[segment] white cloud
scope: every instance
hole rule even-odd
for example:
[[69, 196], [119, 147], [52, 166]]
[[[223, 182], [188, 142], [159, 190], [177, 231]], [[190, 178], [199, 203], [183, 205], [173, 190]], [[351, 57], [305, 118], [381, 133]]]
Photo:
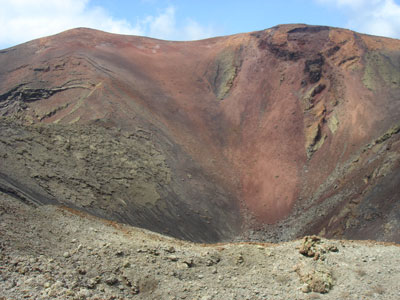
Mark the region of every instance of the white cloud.
[[145, 30], [152, 36], [167, 39], [174, 36], [176, 28], [175, 11], [175, 7], [168, 7], [165, 12], [156, 17], [148, 17], [144, 23]]
[[335, 5], [341, 9], [347, 11], [349, 18], [347, 25], [350, 29], [365, 33], [396, 38], [400, 38], [400, 5], [393, 0], [316, 0], [318, 3], [331, 5]]
[[162, 13], [155, 17], [151, 15], [138, 23], [138, 27], [142, 32], [146, 32], [146, 35], [162, 39], [173, 40], [194, 40], [211, 37], [216, 34], [214, 30], [210, 27], [206, 27], [202, 26], [193, 20], [192, 19], [188, 19], [183, 22], [183, 24], [177, 24], [176, 9], [172, 6], [170, 6]]
[[88, 27], [115, 33], [149, 36], [164, 39], [189, 40], [210, 37], [214, 32], [209, 28], [205, 28], [191, 19], [178, 26], [174, 7], [168, 7], [162, 12], [155, 16], [149, 16], [137, 21], [137, 23], [133, 24], [127, 20], [114, 18], [102, 7], [90, 7], [90, 0], [11, 0], [0, 0], [0, 48], [3, 48], [37, 38], [58, 33], [65, 30], [77, 27]]
[[115, 19], [100, 7], [88, 8], [89, 0], [59, 0], [55, 1], [41, 0], [0, 0], [0, 46], [17, 44], [28, 40], [56, 33], [75, 27], [88, 27], [116, 33], [133, 34], [143, 34], [138, 28], [131, 25], [128, 21], [121, 19]]
[[213, 36], [217, 35], [214, 29], [210, 26], [206, 28], [206, 27], [202, 26], [193, 20], [188, 18], [187, 23], [187, 24], [184, 28], [184, 32], [187, 39], [192, 40], [196, 40]]

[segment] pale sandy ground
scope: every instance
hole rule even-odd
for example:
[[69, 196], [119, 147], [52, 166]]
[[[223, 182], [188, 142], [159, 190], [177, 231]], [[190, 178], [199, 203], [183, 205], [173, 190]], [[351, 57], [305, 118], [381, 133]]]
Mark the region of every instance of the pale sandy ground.
[[[323, 253], [319, 260], [298, 253], [303, 241], [299, 240], [275, 245], [237, 243], [233, 244], [201, 245], [177, 240], [132, 227], [112, 223], [52, 206], [32, 207], [0, 192], [0, 299], [212, 299], [400, 299], [400, 247], [369, 242], [323, 240], [313, 249]], [[311, 289], [328, 291], [324, 293], [308, 291]]]

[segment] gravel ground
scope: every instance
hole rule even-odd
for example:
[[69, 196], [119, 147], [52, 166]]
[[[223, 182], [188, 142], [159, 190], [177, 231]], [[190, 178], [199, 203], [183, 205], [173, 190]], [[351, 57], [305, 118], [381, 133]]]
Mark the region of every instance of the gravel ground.
[[170, 238], [144, 230], [103, 220], [67, 209], [53, 206], [30, 206], [0, 192], [0, 299], [197, 299], [201, 300], [222, 299], [400, 299], [400, 248], [396, 245], [366, 242], [326, 240], [312, 237], [280, 244], [238, 243], [208, 245], [191, 243]]

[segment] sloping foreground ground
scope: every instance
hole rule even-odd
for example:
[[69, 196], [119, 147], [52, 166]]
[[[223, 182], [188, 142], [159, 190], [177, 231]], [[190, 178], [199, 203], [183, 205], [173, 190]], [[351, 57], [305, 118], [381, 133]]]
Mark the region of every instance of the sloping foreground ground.
[[115, 35], [83, 28], [72, 30], [0, 51], [0, 190], [21, 200], [36, 203], [65, 205], [111, 220], [122, 222], [196, 242], [213, 242], [243, 239], [286, 241], [308, 234], [317, 234], [327, 237], [400, 242], [400, 41], [360, 34], [344, 29], [294, 24], [273, 27], [262, 31], [190, 42], [170, 42], [134, 36]]
[[240, 243], [206, 245], [180, 241], [140, 229], [111, 222], [69, 209], [49, 205], [45, 206], [29, 206], [0, 192], [0, 299], [166, 299], [209, 299], [283, 299], [400, 299], [400, 249], [398, 245], [381, 244], [374, 242], [364, 242], [329, 240], [313, 238], [278, 244]]

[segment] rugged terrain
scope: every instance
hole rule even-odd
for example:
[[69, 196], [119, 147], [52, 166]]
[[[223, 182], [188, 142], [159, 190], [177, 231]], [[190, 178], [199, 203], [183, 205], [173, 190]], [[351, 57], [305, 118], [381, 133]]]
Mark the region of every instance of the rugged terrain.
[[285, 241], [312, 234], [333, 238], [358, 239], [400, 242], [400, 160], [399, 143], [400, 122], [400, 41], [355, 33], [344, 29], [295, 24], [278, 26], [262, 31], [190, 42], [172, 42], [133, 36], [116, 35], [83, 28], [68, 31], [0, 51], [0, 191], [28, 203], [61, 205], [87, 212], [96, 216], [137, 226], [175, 237], [197, 242], [214, 242], [234, 240]]
[[191, 299], [207, 300], [216, 299], [305, 299], [400, 299], [400, 265], [399, 246], [368, 241], [362, 242], [327, 240], [314, 237], [274, 245], [259, 243], [213, 244], [195, 244], [170, 238], [143, 230], [93, 217], [78, 211], [51, 205], [35, 206], [25, 204], [6, 195], [0, 193], [0, 299]]

